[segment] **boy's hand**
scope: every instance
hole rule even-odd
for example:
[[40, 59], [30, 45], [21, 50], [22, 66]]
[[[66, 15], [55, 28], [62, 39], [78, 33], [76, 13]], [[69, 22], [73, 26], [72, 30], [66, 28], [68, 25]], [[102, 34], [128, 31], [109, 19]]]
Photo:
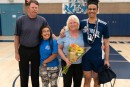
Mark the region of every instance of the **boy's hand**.
[[60, 36], [61, 38], [65, 37], [65, 29], [63, 27], [60, 32]]

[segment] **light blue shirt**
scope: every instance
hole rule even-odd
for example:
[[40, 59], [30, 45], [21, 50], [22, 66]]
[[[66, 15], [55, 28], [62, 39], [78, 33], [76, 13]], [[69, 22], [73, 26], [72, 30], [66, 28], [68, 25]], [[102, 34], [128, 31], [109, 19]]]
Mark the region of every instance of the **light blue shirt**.
[[[66, 36], [63, 38], [59, 37], [57, 43], [62, 46], [63, 46], [63, 52], [67, 57], [68, 46], [72, 43], [76, 44], [82, 47], [84, 47], [83, 35], [81, 31], [79, 31], [79, 36], [76, 38], [71, 37], [70, 33], [68, 32], [70, 31], [66, 31], [65, 34]], [[80, 64], [82, 62], [82, 58], [81, 58], [76, 62], [72, 64]]]

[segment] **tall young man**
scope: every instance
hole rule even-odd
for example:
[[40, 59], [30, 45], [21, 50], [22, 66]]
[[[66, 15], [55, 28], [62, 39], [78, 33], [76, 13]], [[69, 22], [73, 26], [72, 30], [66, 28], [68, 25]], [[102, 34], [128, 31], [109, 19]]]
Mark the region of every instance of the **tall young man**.
[[[94, 82], [94, 87], [100, 87], [98, 79], [98, 71], [99, 67], [104, 66], [102, 65], [107, 65], [108, 67], [110, 66], [109, 61], [109, 32], [108, 28], [107, 23], [101, 20], [97, 17], [97, 13], [99, 8], [98, 7], [98, 2], [100, 1], [96, 0], [88, 0], [87, 3], [87, 9], [88, 19], [83, 20], [80, 24], [80, 28], [83, 32], [84, 42], [90, 45], [91, 47], [91, 49], [84, 55], [82, 63], [83, 71], [85, 78], [85, 80], [84, 87], [90, 87], [90, 84], [92, 76], [93, 76]], [[104, 60], [103, 58], [103, 51], [105, 52]], [[104, 46], [104, 50], [102, 48], [102, 46]]]

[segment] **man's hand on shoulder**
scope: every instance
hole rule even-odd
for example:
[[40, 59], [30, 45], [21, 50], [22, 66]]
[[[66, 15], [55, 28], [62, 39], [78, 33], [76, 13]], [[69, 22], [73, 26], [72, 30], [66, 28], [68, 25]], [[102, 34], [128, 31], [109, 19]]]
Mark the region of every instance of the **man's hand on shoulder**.
[[60, 34], [61, 39], [62, 38], [65, 37], [65, 33], [66, 29], [64, 28], [67, 26], [65, 26], [61, 29]]

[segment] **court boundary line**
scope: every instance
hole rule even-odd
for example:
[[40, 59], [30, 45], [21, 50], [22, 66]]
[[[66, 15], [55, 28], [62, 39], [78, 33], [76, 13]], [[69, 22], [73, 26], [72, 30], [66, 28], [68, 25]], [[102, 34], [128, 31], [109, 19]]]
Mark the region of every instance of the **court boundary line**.
[[13, 82], [12, 87], [15, 87], [15, 84], [17, 80], [20, 75], [20, 73], [15, 79]]

